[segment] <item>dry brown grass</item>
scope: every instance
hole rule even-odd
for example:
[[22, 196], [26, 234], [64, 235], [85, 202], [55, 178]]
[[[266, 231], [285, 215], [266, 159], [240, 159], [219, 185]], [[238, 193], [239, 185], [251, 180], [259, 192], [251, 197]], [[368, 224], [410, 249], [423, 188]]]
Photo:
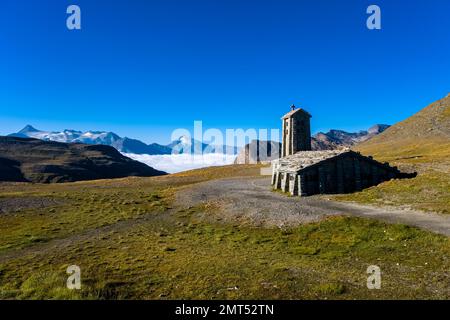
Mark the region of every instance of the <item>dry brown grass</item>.
[[418, 171], [417, 178], [406, 180], [393, 180], [351, 195], [338, 196], [336, 199], [376, 204], [402, 206], [408, 206], [415, 209], [445, 213], [450, 213], [450, 97], [446, 97], [432, 104], [413, 116], [391, 127], [381, 134], [359, 145], [355, 149], [366, 155], [371, 155], [379, 161], [386, 161], [406, 171]]

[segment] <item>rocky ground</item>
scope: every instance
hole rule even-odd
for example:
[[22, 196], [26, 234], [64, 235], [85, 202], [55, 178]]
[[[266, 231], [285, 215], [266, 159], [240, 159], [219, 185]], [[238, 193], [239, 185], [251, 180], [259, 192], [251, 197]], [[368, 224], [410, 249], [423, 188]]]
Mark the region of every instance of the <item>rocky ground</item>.
[[27, 209], [36, 209], [43, 208], [60, 204], [62, 202], [55, 199], [48, 198], [28, 197], [13, 197], [11, 198], [0, 198], [0, 213], [4, 213], [15, 212]]

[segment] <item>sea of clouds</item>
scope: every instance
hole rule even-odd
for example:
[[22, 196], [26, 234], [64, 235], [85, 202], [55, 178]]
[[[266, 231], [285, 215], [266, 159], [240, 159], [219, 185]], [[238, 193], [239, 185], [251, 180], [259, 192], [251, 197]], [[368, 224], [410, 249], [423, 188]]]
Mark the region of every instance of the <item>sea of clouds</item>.
[[130, 158], [146, 164], [158, 170], [164, 171], [168, 173], [175, 173], [188, 170], [212, 166], [228, 165], [233, 163], [237, 155], [229, 155], [218, 153], [211, 153], [198, 155], [188, 154], [155, 155], [125, 153], [124, 153], [123, 154]]

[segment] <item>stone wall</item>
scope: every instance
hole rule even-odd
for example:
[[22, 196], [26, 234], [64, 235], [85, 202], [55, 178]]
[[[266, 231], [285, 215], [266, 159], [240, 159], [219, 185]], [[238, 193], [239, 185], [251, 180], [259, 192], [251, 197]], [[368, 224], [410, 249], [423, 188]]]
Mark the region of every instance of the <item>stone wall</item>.
[[274, 166], [272, 181], [275, 189], [280, 189], [285, 192], [289, 192], [293, 195], [308, 196], [306, 195], [323, 194], [348, 193], [362, 190], [393, 178], [402, 178], [416, 176], [402, 173], [394, 167], [375, 161], [369, 157], [365, 157], [353, 152], [348, 152], [332, 158], [324, 160], [296, 172], [284, 172]]

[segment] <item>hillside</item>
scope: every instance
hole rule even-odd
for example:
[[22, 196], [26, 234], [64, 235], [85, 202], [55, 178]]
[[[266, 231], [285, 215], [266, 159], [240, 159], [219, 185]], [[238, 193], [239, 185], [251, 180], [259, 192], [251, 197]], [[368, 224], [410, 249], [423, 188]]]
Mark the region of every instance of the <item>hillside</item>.
[[448, 168], [450, 156], [450, 94], [446, 97], [431, 104], [422, 110], [407, 119], [392, 126], [381, 134], [372, 138], [368, 141], [360, 144], [355, 148], [363, 153], [372, 155], [378, 159], [386, 161], [391, 161], [400, 165], [413, 167], [419, 170]]
[[355, 149], [366, 155], [372, 155], [376, 160], [387, 161], [405, 171], [417, 171], [418, 175], [415, 179], [399, 180], [392, 180], [358, 193], [338, 197], [338, 199], [355, 201], [374, 204], [399, 206], [443, 213], [450, 213], [450, 98], [450, 95], [433, 103], [407, 119], [394, 125], [381, 134], [355, 147]]
[[146, 165], [124, 156], [112, 147], [103, 145], [89, 145], [77, 143], [65, 143], [46, 141], [35, 139], [11, 137], [0, 137], [0, 181], [23, 181], [47, 183], [54, 182], [68, 182], [75, 181], [125, 177], [130, 176], [153, 176], [165, 174]]

